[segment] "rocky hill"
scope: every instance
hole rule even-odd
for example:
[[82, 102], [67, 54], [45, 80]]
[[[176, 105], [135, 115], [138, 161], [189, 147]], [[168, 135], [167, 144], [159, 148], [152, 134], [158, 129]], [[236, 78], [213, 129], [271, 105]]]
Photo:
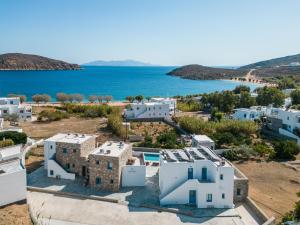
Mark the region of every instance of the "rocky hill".
[[62, 61], [36, 55], [25, 54], [17, 53], [6, 53], [8, 54], [4, 54], [0, 55], [0, 70], [76, 70], [80, 69], [80, 66], [76, 64], [72, 64]]
[[191, 64], [193, 65], [188, 65], [177, 68], [169, 72], [168, 75], [177, 76], [182, 77], [180, 78], [199, 80], [207, 80], [224, 79], [228, 79], [234, 77], [238, 77], [245, 76], [247, 72], [247, 70], [226, 69], [222, 68], [217, 68], [202, 66], [203, 65]]
[[291, 67], [296, 66], [300, 66], [300, 54], [298, 54], [294, 55], [288, 56], [262, 61], [255, 63], [247, 65], [240, 67], [240, 69], [257, 69], [264, 68], [283, 67], [287, 66]]
[[256, 69], [251, 73], [259, 78], [285, 77], [283, 76], [300, 76], [300, 54], [289, 56], [278, 58], [272, 59], [251, 64], [234, 69], [229, 69], [209, 67], [198, 65], [189, 65], [180, 67], [173, 70], [168, 73], [168, 75], [178, 76], [183, 78], [190, 79], [204, 80], [225, 79], [229, 79], [235, 77], [243, 77], [252, 69]]

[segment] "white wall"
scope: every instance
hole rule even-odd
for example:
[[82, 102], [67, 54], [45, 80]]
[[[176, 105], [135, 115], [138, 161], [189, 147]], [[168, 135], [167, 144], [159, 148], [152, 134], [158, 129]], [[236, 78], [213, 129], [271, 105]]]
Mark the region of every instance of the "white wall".
[[159, 118], [168, 117], [170, 116], [170, 112], [169, 105], [167, 104], [163, 104], [159, 103], [155, 104], [145, 104], [142, 103], [138, 104], [131, 104], [131, 109], [133, 110], [126, 110], [125, 113], [126, 117], [129, 118]]
[[[159, 174], [159, 183], [161, 195], [160, 196], [161, 204], [186, 204], [189, 200], [189, 190], [196, 190], [197, 194], [197, 208], [205, 208], [211, 206], [218, 208], [229, 208], [233, 207], [234, 168], [228, 166], [224, 166], [217, 167], [211, 160], [198, 160], [194, 162], [177, 162], [173, 163], [168, 162], [164, 163], [161, 159]], [[207, 167], [207, 174], [208, 182], [201, 182], [202, 174], [202, 168]], [[188, 180], [188, 168], [193, 167], [193, 179]], [[207, 194], [213, 194], [213, 202], [206, 202], [206, 198]], [[225, 199], [222, 199], [222, 193], [225, 193]], [[219, 179], [221, 174], [223, 174], [223, 180]]]
[[[75, 179], [75, 174], [71, 173], [69, 173], [62, 168], [55, 160], [50, 159], [49, 161], [48, 159], [48, 167], [47, 174], [48, 172], [48, 177], [56, 178], [58, 177], [62, 179], [76, 180]], [[53, 171], [53, 175], [51, 175], [51, 171]]]
[[48, 160], [53, 158], [56, 152], [56, 143], [52, 141], [44, 141], [44, 169], [47, 169], [48, 164]]
[[27, 195], [26, 186], [26, 171], [24, 168], [23, 170], [12, 173], [4, 174], [0, 174], [0, 206], [8, 204], [26, 199], [26, 193]]
[[146, 168], [147, 167], [143, 165], [137, 166], [131, 165], [127, 165], [122, 167], [122, 185], [123, 187], [138, 186], [145, 186]]

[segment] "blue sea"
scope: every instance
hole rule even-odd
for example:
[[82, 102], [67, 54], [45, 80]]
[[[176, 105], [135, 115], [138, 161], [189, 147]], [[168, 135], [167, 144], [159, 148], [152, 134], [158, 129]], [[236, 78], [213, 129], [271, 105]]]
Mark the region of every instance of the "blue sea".
[[[237, 82], [220, 80], [204, 81], [183, 79], [176, 77], [165, 75], [175, 67], [103, 67], [85, 66], [82, 70], [74, 71], [0, 71], [0, 96], [5, 96], [10, 93], [21, 94], [25, 94], [30, 101], [32, 95], [45, 93], [48, 94], [55, 100], [56, 93], [60, 92], [71, 93], [78, 93], [83, 94], [87, 99], [89, 95], [112, 95], [114, 100], [124, 100], [126, 96], [133, 96], [137, 95], [169, 97], [177, 95], [184, 95], [235, 89], [233, 88], [241, 83]], [[253, 89], [258, 86], [251, 83], [246, 83]]]

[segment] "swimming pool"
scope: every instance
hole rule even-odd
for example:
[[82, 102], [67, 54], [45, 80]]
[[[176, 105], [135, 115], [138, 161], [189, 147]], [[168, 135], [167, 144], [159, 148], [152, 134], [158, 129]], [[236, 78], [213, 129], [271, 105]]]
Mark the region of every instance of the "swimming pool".
[[153, 153], [144, 153], [144, 161], [146, 161], [159, 162], [159, 158], [160, 158], [159, 154]]

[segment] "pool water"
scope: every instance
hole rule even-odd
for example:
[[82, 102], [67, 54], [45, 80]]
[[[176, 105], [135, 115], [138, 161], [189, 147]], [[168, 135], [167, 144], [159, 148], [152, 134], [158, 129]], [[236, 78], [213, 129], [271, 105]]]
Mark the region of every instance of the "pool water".
[[159, 162], [159, 154], [144, 153], [144, 160], [147, 161]]

